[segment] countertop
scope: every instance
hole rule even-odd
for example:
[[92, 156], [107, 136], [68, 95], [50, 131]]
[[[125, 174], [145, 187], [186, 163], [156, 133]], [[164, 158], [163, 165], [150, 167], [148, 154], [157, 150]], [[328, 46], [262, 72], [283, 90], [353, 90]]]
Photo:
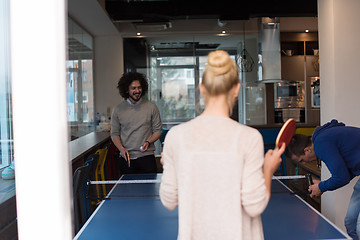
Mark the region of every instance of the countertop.
[[315, 161], [312, 162], [302, 163], [299, 164], [299, 167], [303, 168], [309, 172], [320, 178], [321, 174], [321, 166], [318, 166], [318, 163]]
[[69, 143], [70, 160], [71, 162], [81, 157], [85, 154], [95, 149], [100, 145], [109, 140], [110, 140], [110, 132], [92, 132], [84, 136], [74, 140]]

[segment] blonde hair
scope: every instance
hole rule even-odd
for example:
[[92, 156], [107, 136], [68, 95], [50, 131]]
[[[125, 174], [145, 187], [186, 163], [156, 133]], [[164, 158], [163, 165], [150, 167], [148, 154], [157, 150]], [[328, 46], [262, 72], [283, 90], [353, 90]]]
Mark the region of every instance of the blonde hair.
[[[231, 59], [229, 55], [226, 51], [220, 50], [209, 52], [208, 56], [208, 60], [202, 78], [202, 83], [206, 89], [206, 93], [204, 97], [206, 103], [209, 97], [223, 94], [227, 94], [233, 87], [239, 83], [238, 67], [237, 66], [233, 59]], [[230, 95], [228, 99], [228, 103], [231, 113], [234, 102]]]

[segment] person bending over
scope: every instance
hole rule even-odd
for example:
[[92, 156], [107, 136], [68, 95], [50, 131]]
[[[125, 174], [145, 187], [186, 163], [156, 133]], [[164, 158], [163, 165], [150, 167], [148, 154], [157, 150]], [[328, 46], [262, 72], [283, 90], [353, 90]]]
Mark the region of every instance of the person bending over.
[[[309, 187], [310, 197], [321, 196], [324, 192], [338, 189], [346, 185], [356, 176], [360, 176], [360, 128], [348, 126], [334, 119], [320, 127], [316, 128], [312, 137], [299, 134], [295, 134], [286, 149], [285, 155], [294, 161], [299, 163], [306, 162], [316, 161], [318, 158], [325, 163], [331, 174], [330, 178], [324, 181], [314, 180], [314, 184]], [[360, 180], [358, 180], [355, 185], [350, 201], [345, 219], [345, 226], [349, 235], [356, 240], [360, 238]]]

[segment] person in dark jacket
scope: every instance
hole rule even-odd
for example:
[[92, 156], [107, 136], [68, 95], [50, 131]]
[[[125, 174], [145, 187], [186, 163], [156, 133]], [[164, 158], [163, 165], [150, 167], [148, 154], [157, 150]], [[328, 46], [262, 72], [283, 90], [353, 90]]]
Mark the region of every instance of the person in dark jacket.
[[[324, 181], [320, 181], [314, 180], [314, 184], [309, 187], [310, 197], [321, 196], [323, 192], [335, 190], [346, 185], [356, 176], [360, 176], [360, 128], [346, 126], [335, 119], [315, 129], [312, 137], [299, 134], [295, 134], [292, 139], [285, 152], [287, 157], [298, 163], [316, 161], [318, 158], [325, 163], [331, 174], [330, 178]], [[354, 239], [359, 239], [360, 235], [360, 179], [355, 184], [353, 193], [351, 197], [347, 213], [345, 219], [345, 224], [348, 234]]]

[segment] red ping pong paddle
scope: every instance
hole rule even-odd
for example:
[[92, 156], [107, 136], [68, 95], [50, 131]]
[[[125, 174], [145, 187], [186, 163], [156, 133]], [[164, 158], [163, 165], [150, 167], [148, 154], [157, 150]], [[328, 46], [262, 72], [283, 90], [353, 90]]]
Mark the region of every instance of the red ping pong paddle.
[[128, 152], [127, 151], [126, 156], [127, 154], [126, 159], [128, 163], [128, 167], [130, 167], [130, 157]]
[[276, 148], [280, 148], [281, 147], [284, 142], [286, 147], [287, 147], [291, 140], [295, 132], [296, 127], [296, 123], [294, 119], [290, 118], [284, 123], [277, 136], [275, 144]]

